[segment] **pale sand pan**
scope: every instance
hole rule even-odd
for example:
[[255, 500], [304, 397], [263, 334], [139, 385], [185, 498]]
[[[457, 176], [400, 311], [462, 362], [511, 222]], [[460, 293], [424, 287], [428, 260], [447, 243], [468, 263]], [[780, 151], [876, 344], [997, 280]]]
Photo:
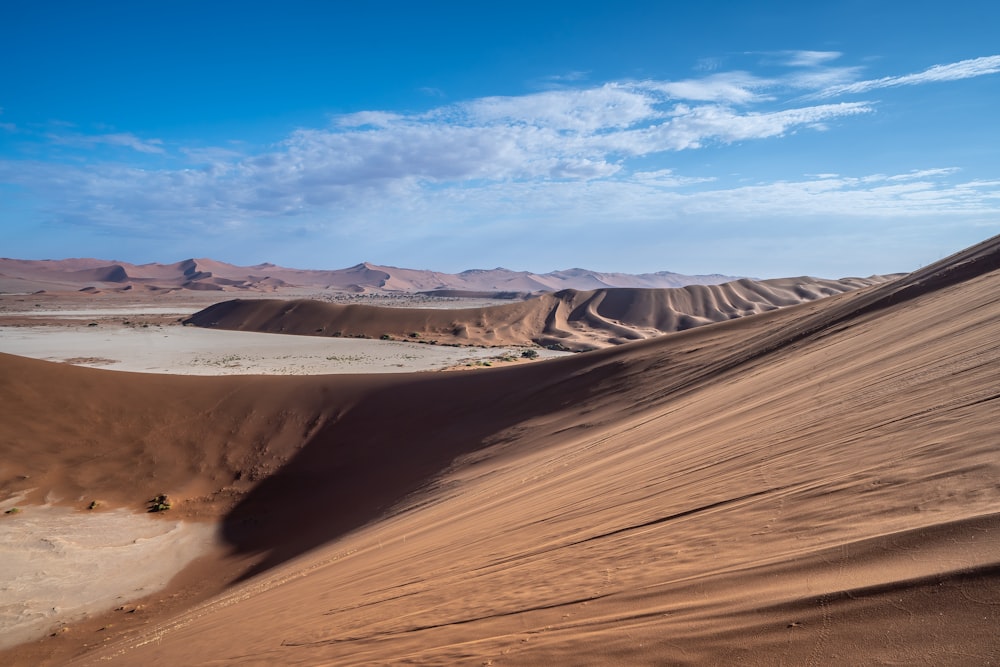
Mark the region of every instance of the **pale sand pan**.
[[121, 509], [105, 511], [80, 511], [58, 506], [17, 505], [7, 500], [0, 508], [0, 560], [0, 650], [48, 634], [95, 611], [103, 611], [144, 596], [165, 586], [171, 578], [215, 543], [215, 529], [209, 524], [166, 520]]
[[[311, 375], [346, 373], [388, 373], [437, 370], [502, 356], [520, 357], [522, 349], [437, 346], [410, 342], [339, 338], [321, 338], [276, 334], [216, 330], [177, 326], [129, 327], [102, 324], [98, 326], [60, 327], [0, 327], [0, 352], [34, 358], [123, 371], [196, 375], [237, 375], [256, 374]], [[542, 358], [561, 356], [567, 353], [541, 349], [536, 352]]]

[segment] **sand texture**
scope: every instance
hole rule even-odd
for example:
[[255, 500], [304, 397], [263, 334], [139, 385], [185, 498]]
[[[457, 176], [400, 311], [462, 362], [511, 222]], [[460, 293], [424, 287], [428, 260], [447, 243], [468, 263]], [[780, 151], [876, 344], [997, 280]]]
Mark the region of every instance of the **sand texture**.
[[3, 664], [340, 665], [382, 664], [567, 665], [648, 664], [997, 664], [1000, 653], [1000, 237], [900, 279], [808, 303], [560, 359], [479, 372], [291, 377], [187, 377], [122, 373], [0, 355], [0, 490], [36, 503], [49, 495], [74, 508], [96, 495], [113, 507], [137, 509], [154, 493], [170, 493], [175, 517], [216, 523], [228, 551], [203, 558], [147, 603], [145, 618], [108, 627], [116, 612], [0, 655]]
[[668, 289], [602, 289], [585, 292], [566, 290], [514, 303], [487, 307], [452, 310], [400, 308], [387, 309], [358, 304], [345, 305], [306, 300], [284, 301], [239, 299], [215, 304], [191, 316], [186, 322], [199, 326], [234, 330], [336, 337], [388, 337], [470, 345], [538, 345], [576, 351], [586, 351], [760, 313], [853, 290], [886, 281], [881, 277], [829, 280], [806, 277], [763, 281], [741, 280], [720, 285], [698, 285]]

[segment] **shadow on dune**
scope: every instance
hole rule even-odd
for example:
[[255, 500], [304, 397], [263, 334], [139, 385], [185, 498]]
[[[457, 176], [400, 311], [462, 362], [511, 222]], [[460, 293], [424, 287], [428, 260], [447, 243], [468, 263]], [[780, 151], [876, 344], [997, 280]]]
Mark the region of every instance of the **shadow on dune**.
[[[554, 411], [574, 399], [573, 393], [599, 386], [609, 369], [589, 370], [587, 381], [555, 389], [567, 372], [552, 373], [548, 363], [517, 368], [430, 375], [399, 376], [390, 384], [370, 391], [349, 408], [320, 427], [306, 444], [281, 468], [258, 483], [223, 520], [222, 537], [240, 554], [264, 554], [263, 559], [239, 578], [247, 579], [383, 516], [407, 496], [427, 486], [459, 456], [504, 443], [504, 431], [525, 420]], [[575, 359], [567, 359], [561, 368], [576, 369]]]

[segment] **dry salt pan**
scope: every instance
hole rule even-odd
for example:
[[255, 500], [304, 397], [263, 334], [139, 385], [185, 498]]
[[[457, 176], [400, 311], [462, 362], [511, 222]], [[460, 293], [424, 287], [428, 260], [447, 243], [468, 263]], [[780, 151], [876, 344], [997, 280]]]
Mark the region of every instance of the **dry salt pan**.
[[[292, 375], [350, 373], [391, 373], [440, 369], [504, 355], [521, 356], [521, 348], [470, 348], [428, 345], [411, 342], [319, 337], [206, 329], [176, 326], [137, 328], [101, 325], [97, 327], [0, 327], [0, 352], [35, 358], [122, 371], [202, 375], [271, 374]], [[546, 358], [569, 354], [547, 350], [538, 350], [539, 356]]]
[[170, 579], [197, 557], [207, 552], [215, 542], [215, 528], [211, 525], [166, 520], [124, 510], [85, 512], [50, 506], [28, 506], [0, 516], [0, 642], [0, 650], [42, 637], [61, 626], [95, 612], [102, 612], [150, 594], [166, 586]]

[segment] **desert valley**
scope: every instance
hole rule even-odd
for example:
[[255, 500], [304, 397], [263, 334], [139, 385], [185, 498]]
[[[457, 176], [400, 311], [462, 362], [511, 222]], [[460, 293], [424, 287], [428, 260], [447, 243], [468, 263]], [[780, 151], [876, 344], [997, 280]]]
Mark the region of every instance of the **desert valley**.
[[10, 665], [623, 664], [995, 664], [1000, 661], [1000, 385], [1000, 236], [909, 274], [842, 279], [607, 274], [578, 270], [539, 275], [499, 270], [444, 274], [362, 264], [342, 271], [301, 271], [268, 265], [237, 267], [207, 260], [140, 266], [97, 260], [42, 262], [0, 260], [0, 547], [8, 566], [0, 575], [0, 662]]

